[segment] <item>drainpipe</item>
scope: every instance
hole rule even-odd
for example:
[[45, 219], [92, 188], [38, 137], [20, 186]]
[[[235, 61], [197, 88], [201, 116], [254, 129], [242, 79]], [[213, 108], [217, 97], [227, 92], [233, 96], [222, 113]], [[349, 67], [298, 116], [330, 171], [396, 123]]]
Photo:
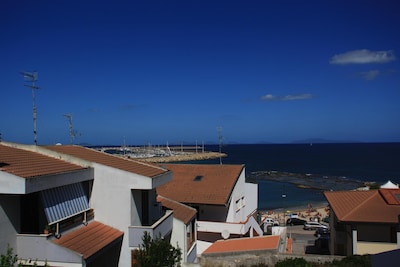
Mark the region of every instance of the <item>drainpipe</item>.
[[357, 230], [355, 225], [352, 225], [352, 238], [353, 248], [352, 255], [357, 255]]
[[400, 249], [400, 215], [398, 215], [398, 221], [396, 229], [397, 231], [397, 248]]

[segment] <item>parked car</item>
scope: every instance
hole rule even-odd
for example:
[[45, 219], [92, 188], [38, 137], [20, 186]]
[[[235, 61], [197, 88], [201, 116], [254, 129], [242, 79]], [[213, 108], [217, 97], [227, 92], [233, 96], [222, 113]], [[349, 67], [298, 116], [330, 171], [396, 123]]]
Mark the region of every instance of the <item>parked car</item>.
[[326, 236], [330, 237], [330, 230], [327, 228], [321, 227], [323, 228], [318, 228], [315, 232], [314, 236], [317, 237], [324, 237]]
[[279, 222], [275, 220], [272, 218], [265, 218], [264, 223], [264, 224], [276, 226], [279, 226]]
[[330, 220], [330, 216], [327, 216], [323, 218], [322, 221], [329, 224]]
[[303, 225], [307, 222], [305, 220], [298, 218], [289, 218], [286, 222], [287, 225], [292, 225], [290, 226], [297, 225]]
[[315, 230], [319, 228], [324, 228], [329, 229], [328, 226], [325, 225], [318, 222], [310, 221], [306, 222], [305, 221], [303, 229], [306, 230]]

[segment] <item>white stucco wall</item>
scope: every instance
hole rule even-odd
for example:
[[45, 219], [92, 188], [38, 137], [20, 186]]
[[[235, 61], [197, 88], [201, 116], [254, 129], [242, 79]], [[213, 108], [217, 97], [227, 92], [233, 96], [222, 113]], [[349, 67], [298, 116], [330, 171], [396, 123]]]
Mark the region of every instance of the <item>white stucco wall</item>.
[[[245, 189], [245, 169], [244, 167], [232, 192], [227, 215], [226, 222], [242, 222], [246, 220], [248, 215], [246, 212], [246, 208], [245, 207], [247, 204], [247, 197], [245, 194], [246, 190]], [[240, 205], [238, 208], [237, 205], [237, 201]]]
[[[120, 258], [119, 266], [130, 266], [131, 262], [131, 250], [129, 246], [129, 236], [128, 227], [132, 225], [140, 226], [139, 213], [136, 207], [141, 207], [141, 203], [137, 203], [141, 198], [138, 193], [136, 197], [134, 197], [136, 190], [150, 190], [149, 195], [150, 205], [153, 205], [155, 198], [155, 185], [164, 181], [168, 181], [173, 178], [171, 172], [161, 177], [155, 178], [151, 178], [113, 168], [99, 164], [93, 163], [95, 180], [94, 178], [92, 195], [90, 201], [90, 205], [94, 210], [96, 220], [115, 228], [124, 232]], [[150, 209], [151, 215], [154, 215], [154, 210]]]
[[131, 256], [128, 239], [128, 228], [131, 224], [131, 189], [137, 187], [149, 187], [149, 178], [129, 173], [102, 165], [94, 164], [95, 172], [95, 178], [93, 184], [93, 189], [90, 201], [90, 206], [95, 210], [95, 219], [103, 223], [118, 229], [124, 232], [120, 258], [119, 266], [130, 266]]
[[5, 254], [8, 244], [16, 251], [16, 234], [20, 227], [20, 200], [18, 196], [9, 196], [0, 194], [0, 254]]

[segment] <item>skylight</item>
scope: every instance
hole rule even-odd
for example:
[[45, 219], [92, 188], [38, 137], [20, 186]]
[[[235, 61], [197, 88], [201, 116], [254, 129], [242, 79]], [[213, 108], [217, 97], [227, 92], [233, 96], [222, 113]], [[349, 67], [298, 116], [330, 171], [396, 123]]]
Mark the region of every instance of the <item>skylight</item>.
[[204, 176], [199, 175], [195, 177], [194, 180], [195, 181], [201, 181], [203, 177]]

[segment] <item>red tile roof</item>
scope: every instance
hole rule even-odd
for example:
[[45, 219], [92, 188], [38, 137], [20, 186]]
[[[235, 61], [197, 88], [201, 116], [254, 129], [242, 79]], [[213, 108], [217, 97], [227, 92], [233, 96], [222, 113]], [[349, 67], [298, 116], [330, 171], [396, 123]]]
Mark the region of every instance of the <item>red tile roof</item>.
[[360, 222], [383, 223], [398, 223], [398, 214], [400, 214], [400, 205], [394, 205], [386, 202], [384, 195], [391, 194], [386, 190], [399, 190], [397, 189], [379, 189], [381, 190], [357, 191], [342, 191], [324, 192], [329, 204], [336, 215], [339, 221], [348, 222]]
[[94, 254], [107, 246], [117, 239], [122, 237], [124, 233], [118, 230], [106, 225], [96, 221], [91, 221], [87, 226], [83, 226], [62, 236], [58, 239], [53, 240], [54, 243], [69, 249], [83, 255], [84, 259], [87, 259]]
[[178, 202], [159, 195], [158, 197], [157, 195], [157, 201], [161, 202], [163, 206], [174, 211], [174, 212], [173, 216], [184, 223], [184, 224], [188, 224], [196, 215], [197, 211], [193, 208]]
[[173, 180], [156, 188], [158, 194], [182, 203], [224, 205], [228, 204], [232, 192], [241, 173], [244, 168], [244, 165], [216, 165], [194, 164], [162, 164], [162, 166], [172, 171], [173, 173]]
[[223, 240], [219, 240], [214, 243], [203, 252], [203, 256], [204, 255], [215, 253], [227, 253], [236, 252], [257, 251], [278, 249], [280, 238], [280, 236], [274, 235], [272, 236], [266, 236], [247, 238], [242, 238]]
[[160, 167], [154, 164], [146, 163], [120, 157], [109, 154], [85, 147], [68, 145], [69, 146], [48, 146], [45, 148], [61, 153], [66, 154], [89, 161], [94, 162], [129, 172], [139, 174], [144, 176], [153, 178], [169, 171]]
[[26, 178], [30, 178], [45, 175], [49, 175], [70, 172], [86, 169], [85, 168], [74, 164], [69, 163], [65, 161], [46, 156], [38, 153], [11, 146], [5, 145], [0, 143], [0, 171], [6, 172], [20, 177]]
[[379, 189], [380, 192], [382, 196], [389, 205], [400, 205], [400, 189]]

